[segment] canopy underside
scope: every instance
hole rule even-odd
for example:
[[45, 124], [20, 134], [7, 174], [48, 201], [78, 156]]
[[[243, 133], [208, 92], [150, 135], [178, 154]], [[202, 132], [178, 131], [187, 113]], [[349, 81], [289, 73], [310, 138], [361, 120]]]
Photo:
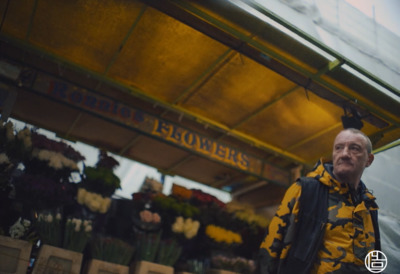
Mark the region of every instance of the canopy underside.
[[10, 99], [16, 94], [10, 116], [57, 133], [61, 137], [71, 140], [78, 140], [123, 156], [155, 167], [165, 174], [178, 175], [218, 188], [229, 187], [236, 198], [260, 208], [280, 202], [284, 190], [297, 176], [299, 167], [310, 168], [321, 156], [329, 157], [334, 136], [343, 128], [341, 118], [345, 111], [356, 110], [362, 118], [364, 132], [371, 137], [376, 149], [400, 138], [400, 104], [342, 68], [344, 61], [334, 57], [330, 60], [270, 25], [227, 3], [223, 7], [220, 1], [107, 1], [85, 0], [80, 1], [16, 0], [0, 4], [0, 13], [5, 15], [0, 34], [0, 92]]

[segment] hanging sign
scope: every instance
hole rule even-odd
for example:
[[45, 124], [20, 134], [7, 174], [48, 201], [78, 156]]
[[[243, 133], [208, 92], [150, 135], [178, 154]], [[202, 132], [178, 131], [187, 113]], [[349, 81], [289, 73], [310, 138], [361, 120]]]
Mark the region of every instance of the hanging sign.
[[289, 172], [266, 163], [263, 160], [232, 147], [202, 135], [192, 130], [187, 129], [176, 124], [149, 114], [124, 104], [111, 98], [70, 84], [55, 77], [40, 72], [36, 72], [36, 78], [30, 85], [30, 89], [36, 92], [73, 107], [78, 108], [129, 127], [182, 148], [187, 149], [195, 153], [257, 176], [280, 183], [289, 184], [290, 178]]

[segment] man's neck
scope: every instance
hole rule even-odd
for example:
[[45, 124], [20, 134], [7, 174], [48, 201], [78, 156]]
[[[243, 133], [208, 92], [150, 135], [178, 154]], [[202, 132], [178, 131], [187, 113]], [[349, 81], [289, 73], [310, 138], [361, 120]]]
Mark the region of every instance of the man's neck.
[[334, 175], [335, 179], [341, 183], [344, 183], [348, 185], [351, 189], [356, 190], [358, 187], [360, 182], [360, 178], [354, 178], [344, 177], [340, 177], [335, 174]]

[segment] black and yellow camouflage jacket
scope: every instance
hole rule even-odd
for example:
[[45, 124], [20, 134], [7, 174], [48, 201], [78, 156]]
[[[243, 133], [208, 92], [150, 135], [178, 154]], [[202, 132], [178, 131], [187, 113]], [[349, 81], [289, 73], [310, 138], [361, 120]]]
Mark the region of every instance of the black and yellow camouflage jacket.
[[[351, 190], [347, 184], [343, 184], [334, 179], [332, 175], [332, 165], [321, 160], [314, 170], [306, 176], [318, 179], [320, 185], [328, 190], [326, 196], [324, 220], [318, 229], [303, 230], [299, 232], [297, 226], [299, 222], [300, 200], [302, 189], [302, 185], [299, 180], [289, 187], [278, 209], [269, 226], [265, 237], [260, 247], [259, 260], [259, 273], [305, 273], [299, 270], [295, 272], [287, 271], [293, 267], [289, 263], [292, 256], [290, 249], [297, 242], [307, 245], [304, 250], [311, 249], [314, 239], [321, 238], [315, 250], [315, 254], [311, 260], [310, 273], [369, 273], [364, 264], [365, 256], [371, 251], [377, 249], [379, 238], [379, 230], [377, 224], [377, 212], [378, 208], [375, 202], [375, 197], [366, 189], [365, 185], [361, 182], [357, 191]], [[307, 233], [309, 241], [298, 241]], [[309, 198], [302, 202], [307, 203], [314, 200]], [[313, 216], [314, 212], [307, 212], [308, 215]], [[315, 194], [316, 200], [321, 194]], [[317, 203], [316, 208], [322, 208]]]

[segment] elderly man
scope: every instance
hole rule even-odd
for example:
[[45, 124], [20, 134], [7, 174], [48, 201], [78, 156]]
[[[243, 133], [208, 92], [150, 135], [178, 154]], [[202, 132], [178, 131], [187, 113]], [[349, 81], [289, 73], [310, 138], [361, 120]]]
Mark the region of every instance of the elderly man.
[[374, 158], [370, 139], [361, 131], [354, 129], [345, 129], [336, 136], [333, 146], [332, 163], [321, 160], [307, 176], [299, 179], [288, 189], [278, 209], [269, 226], [266, 236], [261, 244], [259, 256], [259, 267], [260, 273], [353, 273], [369, 273], [364, 264], [365, 256], [371, 251], [380, 249], [379, 229], [377, 219], [377, 207], [374, 196], [369, 192], [361, 180], [364, 169], [372, 164]]

